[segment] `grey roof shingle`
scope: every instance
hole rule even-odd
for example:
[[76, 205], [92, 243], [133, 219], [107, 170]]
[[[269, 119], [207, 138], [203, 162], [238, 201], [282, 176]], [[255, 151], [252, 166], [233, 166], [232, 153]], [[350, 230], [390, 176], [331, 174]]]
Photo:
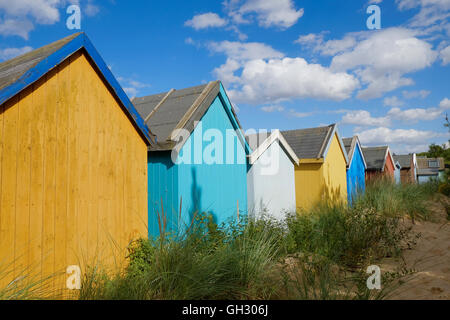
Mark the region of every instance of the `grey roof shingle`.
[[343, 138], [342, 140], [347, 153], [349, 156], [349, 154], [351, 150], [352, 145], [353, 137], [351, 138]]
[[399, 162], [403, 170], [404, 169], [410, 169], [413, 155], [409, 154], [407, 155], [393, 155], [394, 160]]
[[34, 67], [40, 62], [61, 48], [66, 44], [81, 34], [77, 33], [67, 37], [35, 50], [7, 61], [0, 63], [0, 90], [1, 90], [16, 82], [17, 80], [29, 70]]
[[[175, 129], [185, 129], [192, 133], [198, 120], [199, 122], [219, 94], [221, 89], [221, 85], [220, 81], [213, 81], [207, 84], [188, 88], [180, 90], [175, 90], [167, 92], [134, 99], [133, 104], [143, 119], [148, 119], [147, 124], [157, 137], [157, 146], [150, 149], [153, 150], [170, 150], [174, 148], [176, 144], [172, 139], [172, 134]], [[230, 109], [237, 123], [238, 129], [242, 129], [234, 112], [233, 108]]]
[[332, 133], [335, 127], [335, 124], [329, 126], [323, 127], [312, 128], [284, 131], [281, 132], [284, 137], [288, 143], [294, 151], [299, 159], [317, 159], [322, 158], [325, 151], [326, 146], [328, 142], [332, 136]]
[[252, 150], [256, 150], [271, 134], [270, 130], [266, 132], [259, 132], [255, 134], [249, 134], [244, 137]]
[[370, 170], [382, 170], [384, 166], [385, 162], [386, 153], [388, 148], [387, 146], [382, 146], [384, 147], [370, 147], [362, 148], [363, 154], [367, 165], [367, 169]]
[[[207, 85], [197, 86], [180, 90], [174, 91], [150, 118], [147, 124], [159, 140], [165, 141], [169, 139], [172, 132], [182, 118], [187, 112], [192, 105], [205, 89]], [[168, 92], [158, 94], [134, 99], [133, 103], [143, 119], [146, 119], [162, 99], [166, 96]]]

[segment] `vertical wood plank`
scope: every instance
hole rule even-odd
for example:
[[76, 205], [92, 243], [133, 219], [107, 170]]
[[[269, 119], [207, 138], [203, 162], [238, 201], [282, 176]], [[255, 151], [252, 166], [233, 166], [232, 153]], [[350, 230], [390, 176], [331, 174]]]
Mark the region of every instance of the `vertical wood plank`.
[[70, 86], [69, 87], [70, 75], [70, 70], [69, 65], [70, 61], [64, 61], [58, 68], [57, 82], [58, 80], [57, 117], [56, 158], [56, 199], [55, 222], [55, 269], [59, 275], [56, 279], [56, 288], [60, 289], [65, 287], [65, 271], [67, 267], [66, 262], [66, 248], [67, 208], [67, 192], [68, 184], [67, 180], [68, 160], [68, 118], [70, 101], [68, 101]]
[[2, 216], [0, 222], [0, 254], [0, 268], [3, 274], [0, 278], [0, 286], [4, 287], [13, 279], [14, 264], [15, 228], [16, 198], [17, 172], [17, 130], [19, 111], [17, 107], [18, 98], [14, 97], [4, 105], [3, 116], [3, 143], [2, 172], [2, 188], [0, 204]]
[[[42, 251], [43, 255], [42, 262], [44, 271], [43, 276], [54, 276], [56, 271], [55, 268], [55, 214], [56, 192], [56, 146], [57, 124], [56, 126], [57, 113], [56, 102], [58, 98], [57, 91], [58, 91], [57, 70], [55, 69], [46, 75], [47, 83], [45, 113], [44, 152], [45, 156], [44, 161], [44, 193], [43, 237]], [[51, 286], [53, 289], [55, 284], [52, 277]]]
[[38, 270], [42, 277], [42, 258], [43, 254], [42, 249], [42, 231], [44, 196], [44, 158], [45, 112], [45, 82], [45, 77], [33, 85], [33, 104], [32, 109], [33, 119], [30, 123], [31, 131], [31, 154], [30, 159], [31, 163], [30, 214], [29, 236], [30, 246], [30, 264], [32, 268]]
[[15, 234], [15, 268], [14, 277], [30, 277], [35, 270], [30, 270], [29, 265], [29, 247], [30, 199], [30, 147], [31, 141], [30, 128], [30, 124], [32, 117], [32, 88], [28, 88], [21, 92], [19, 96], [18, 110], [19, 114], [17, 130], [18, 134], [17, 165], [16, 205]]

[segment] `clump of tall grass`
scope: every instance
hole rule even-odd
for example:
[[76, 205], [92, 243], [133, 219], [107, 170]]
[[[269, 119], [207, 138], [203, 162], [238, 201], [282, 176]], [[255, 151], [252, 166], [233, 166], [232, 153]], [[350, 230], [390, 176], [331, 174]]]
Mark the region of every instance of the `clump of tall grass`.
[[130, 247], [130, 263], [126, 271], [109, 278], [99, 270], [92, 270], [83, 278], [80, 299], [230, 299], [261, 299], [269, 297], [276, 283], [270, 276], [279, 255], [279, 239], [272, 231], [276, 228], [260, 223], [244, 221], [216, 226], [212, 225], [207, 215], [199, 215], [189, 232], [182, 237], [170, 238], [163, 236], [155, 240], [139, 240]]
[[426, 220], [430, 218], [430, 211], [427, 202], [437, 191], [438, 185], [435, 181], [423, 184], [396, 184], [389, 180], [385, 179], [376, 179], [367, 184], [365, 193], [356, 199], [355, 206], [362, 208], [370, 208], [381, 214], [391, 217], [400, 217], [408, 215], [414, 220], [418, 218]]
[[41, 277], [40, 272], [37, 272], [32, 266], [23, 268], [23, 269], [13, 276], [13, 262], [8, 263], [0, 262], [0, 282], [5, 284], [0, 289], [0, 300], [26, 300], [49, 299], [55, 298], [56, 294], [50, 283], [54, 277], [54, 275], [50, 275], [46, 277]]
[[372, 260], [387, 256], [398, 255], [401, 249], [402, 240], [408, 240], [409, 229], [400, 225], [398, 217], [388, 217], [371, 208], [364, 207], [358, 204], [350, 208], [343, 205], [331, 205], [327, 203], [323, 203], [307, 212], [291, 215], [286, 219], [289, 230], [288, 236], [295, 244], [295, 251], [325, 257], [331, 261], [340, 265], [352, 268], [357, 268], [367, 264]]

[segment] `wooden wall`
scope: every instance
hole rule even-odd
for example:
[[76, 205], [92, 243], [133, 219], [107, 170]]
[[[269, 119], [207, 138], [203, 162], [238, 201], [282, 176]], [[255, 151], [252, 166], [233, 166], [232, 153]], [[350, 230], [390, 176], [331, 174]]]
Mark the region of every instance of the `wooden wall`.
[[87, 264], [99, 263], [105, 266], [114, 267], [122, 263], [125, 248], [132, 238], [147, 235], [147, 149], [146, 145], [84, 53], [77, 52], [33, 85], [0, 107], [0, 269], [11, 271], [7, 277], [0, 277], [0, 288], [23, 273], [38, 277], [56, 274], [50, 284], [53, 289], [64, 288], [66, 279], [64, 273], [68, 265], [79, 265], [83, 268]]
[[325, 184], [322, 196], [325, 200], [329, 200], [333, 203], [347, 203], [347, 164], [345, 158], [345, 153], [346, 151], [341, 148], [337, 134], [335, 134], [332, 139], [328, 152], [326, 156], [323, 168], [324, 184]]
[[347, 203], [347, 187], [346, 162], [344, 154], [336, 134], [332, 139], [326, 158], [323, 162], [311, 163], [303, 163], [300, 160], [300, 165], [295, 167], [296, 204], [298, 209], [308, 210], [321, 201], [331, 201], [335, 203], [342, 202]]

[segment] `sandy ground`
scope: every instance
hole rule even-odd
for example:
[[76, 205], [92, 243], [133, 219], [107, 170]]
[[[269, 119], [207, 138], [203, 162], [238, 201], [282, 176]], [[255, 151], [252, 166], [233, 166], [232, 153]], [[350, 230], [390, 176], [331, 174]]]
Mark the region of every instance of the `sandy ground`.
[[[401, 285], [389, 295], [388, 299], [427, 300], [450, 300], [450, 221], [447, 220], [447, 215], [443, 205], [439, 201], [450, 202], [450, 199], [443, 197], [431, 205], [433, 209], [433, 222], [416, 221], [415, 225], [413, 225], [413, 232], [420, 233], [421, 235], [416, 244], [411, 250], [405, 250], [403, 255], [404, 265], [407, 269], [414, 269], [414, 273], [405, 277], [405, 282]], [[380, 266], [382, 270], [393, 270], [403, 263], [398, 260], [385, 259]], [[411, 225], [409, 220], [404, 223]]]

